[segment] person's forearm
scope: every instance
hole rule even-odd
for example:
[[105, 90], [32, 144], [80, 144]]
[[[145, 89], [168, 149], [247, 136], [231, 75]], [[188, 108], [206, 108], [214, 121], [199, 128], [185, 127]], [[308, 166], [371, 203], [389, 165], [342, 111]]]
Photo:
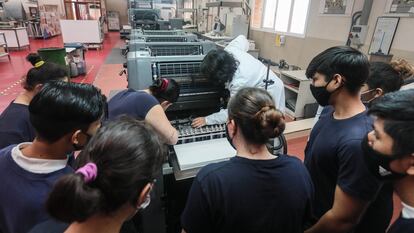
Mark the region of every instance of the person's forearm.
[[205, 120], [207, 125], [220, 124], [226, 123], [228, 117], [227, 110], [228, 109], [222, 109], [218, 112], [217, 112], [205, 117]]
[[178, 141], [178, 131], [174, 128], [172, 127], [170, 136], [171, 137], [167, 138], [167, 144], [171, 145], [175, 145]]
[[323, 215], [316, 224], [312, 226], [312, 227], [305, 231], [305, 233], [345, 233], [350, 232], [353, 227], [358, 223], [353, 221], [338, 218], [333, 214], [331, 210], [330, 210]]

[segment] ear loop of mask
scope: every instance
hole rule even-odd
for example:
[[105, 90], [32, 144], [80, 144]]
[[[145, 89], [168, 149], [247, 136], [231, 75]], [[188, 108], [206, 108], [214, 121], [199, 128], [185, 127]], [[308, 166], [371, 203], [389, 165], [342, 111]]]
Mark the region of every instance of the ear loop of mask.
[[366, 104], [370, 103], [370, 102], [376, 98], [377, 97], [372, 97], [371, 99], [367, 100], [364, 95], [368, 95], [366, 94], [371, 93], [377, 89], [371, 89], [366, 91], [362, 93], [361, 94], [361, 101]]
[[138, 210], [142, 210], [148, 207], [151, 201], [151, 195], [153, 188], [154, 184], [155, 186], [156, 180], [157, 179], [154, 179], [151, 186], [150, 190], [147, 195], [145, 201], [136, 209]]

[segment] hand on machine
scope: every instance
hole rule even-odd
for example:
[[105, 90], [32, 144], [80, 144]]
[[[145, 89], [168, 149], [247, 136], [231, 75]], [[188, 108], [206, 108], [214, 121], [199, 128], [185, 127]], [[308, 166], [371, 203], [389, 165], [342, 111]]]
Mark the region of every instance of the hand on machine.
[[206, 125], [206, 122], [205, 117], [197, 117], [199, 118], [195, 118], [192, 122], [191, 126], [194, 128], [198, 128], [202, 127]]

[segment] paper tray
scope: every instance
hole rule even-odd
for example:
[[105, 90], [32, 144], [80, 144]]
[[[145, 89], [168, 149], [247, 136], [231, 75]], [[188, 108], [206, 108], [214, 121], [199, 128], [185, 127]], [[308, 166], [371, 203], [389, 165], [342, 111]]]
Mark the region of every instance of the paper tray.
[[236, 155], [236, 151], [229, 143], [226, 138], [222, 138], [218, 139], [215, 139], [203, 141], [184, 144], [176, 145], [175, 144], [174, 149], [179, 167], [181, 171], [202, 167], [208, 164], [215, 162], [223, 161], [227, 160]]

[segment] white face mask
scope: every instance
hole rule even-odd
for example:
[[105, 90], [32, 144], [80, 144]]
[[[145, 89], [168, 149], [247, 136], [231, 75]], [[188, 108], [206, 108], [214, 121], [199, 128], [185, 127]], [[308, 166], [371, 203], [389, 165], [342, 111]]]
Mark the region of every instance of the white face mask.
[[149, 192], [144, 202], [137, 208], [135, 210], [132, 215], [127, 218], [127, 220], [128, 220], [132, 219], [139, 210], [142, 210], [148, 207], [151, 201], [151, 197]]
[[138, 210], [142, 210], [148, 207], [151, 201], [151, 197], [149, 192], [145, 200], [138, 208]]

